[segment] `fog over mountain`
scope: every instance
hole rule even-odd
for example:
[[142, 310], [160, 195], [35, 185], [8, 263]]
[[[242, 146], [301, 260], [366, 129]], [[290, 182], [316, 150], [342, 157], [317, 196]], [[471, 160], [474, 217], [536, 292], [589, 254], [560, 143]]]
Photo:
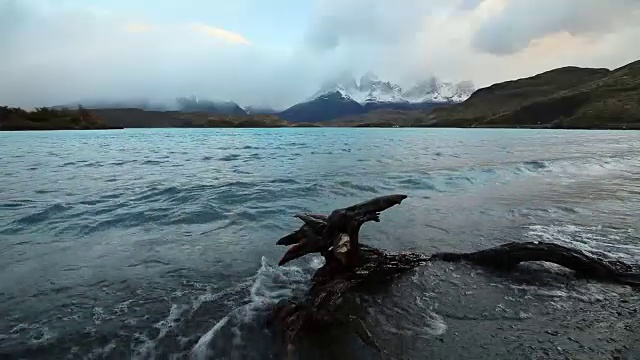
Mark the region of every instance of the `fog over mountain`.
[[640, 50], [633, 45], [640, 36], [640, 0], [383, 0], [379, 1], [359, 0], [276, 1], [240, 0], [234, 2], [196, 0], [174, 1], [113, 0], [0, 0], [0, 104], [29, 107], [72, 103], [85, 99], [117, 102], [131, 98], [163, 104], [194, 95], [204, 99], [232, 100], [244, 107], [283, 109], [309, 98], [326, 82], [345, 72], [363, 74], [370, 70], [382, 79], [408, 90], [418, 82], [437, 78], [449, 83], [472, 82], [478, 87], [567, 65], [613, 68], [640, 58]]

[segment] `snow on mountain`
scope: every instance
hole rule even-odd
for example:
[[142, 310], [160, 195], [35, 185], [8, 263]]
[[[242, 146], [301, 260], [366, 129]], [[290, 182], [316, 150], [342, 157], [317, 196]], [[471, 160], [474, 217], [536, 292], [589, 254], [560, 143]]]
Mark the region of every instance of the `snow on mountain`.
[[473, 83], [469, 81], [464, 81], [457, 83], [443, 82], [434, 76], [429, 79], [420, 82], [404, 93], [403, 96], [409, 101], [414, 103], [421, 102], [461, 102], [470, 97], [475, 90]]
[[279, 116], [285, 120], [297, 122], [315, 122], [324, 121], [346, 116], [358, 115], [364, 113], [364, 107], [345, 93], [344, 89], [340, 89], [324, 93], [311, 100], [297, 104], [279, 113]]
[[360, 80], [359, 91], [361, 95], [365, 93], [364, 100], [365, 103], [376, 102], [391, 102], [395, 103], [402, 102], [406, 102], [402, 95], [402, 89], [398, 85], [387, 82], [380, 81], [371, 71], [362, 76]]
[[320, 88], [312, 97], [308, 99], [310, 101], [323, 95], [335, 92], [338, 92], [345, 95], [358, 92], [358, 86], [355, 79], [350, 73], [345, 73], [332, 80], [326, 82], [322, 84]]
[[461, 102], [466, 100], [467, 99], [475, 92], [476, 88], [473, 82], [471, 81], [462, 81], [455, 84], [457, 91], [456, 95], [454, 97], [455, 101]]
[[400, 86], [387, 81], [381, 81], [373, 72], [368, 72], [360, 78], [359, 85], [351, 74], [343, 74], [335, 80], [324, 83], [319, 91], [308, 100], [310, 101], [326, 94], [338, 93], [346, 99], [353, 100], [363, 105], [374, 103], [420, 103], [431, 102], [438, 103], [461, 102], [467, 99], [475, 90], [473, 83], [466, 81], [455, 83], [443, 82], [435, 77], [420, 82], [404, 93]]

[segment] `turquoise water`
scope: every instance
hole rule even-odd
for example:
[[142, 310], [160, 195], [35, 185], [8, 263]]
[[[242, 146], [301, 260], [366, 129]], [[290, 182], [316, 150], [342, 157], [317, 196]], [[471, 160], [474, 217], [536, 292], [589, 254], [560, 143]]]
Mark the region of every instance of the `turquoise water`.
[[[262, 317], [272, 303], [306, 287], [310, 275], [321, 263], [317, 256], [299, 260], [284, 268], [274, 266], [285, 249], [275, 246], [275, 240], [300, 226], [291, 215], [303, 211], [325, 212], [386, 193], [404, 193], [410, 196], [402, 205], [383, 214], [382, 222], [363, 227], [362, 242], [391, 250], [447, 251], [477, 249], [509, 241], [546, 240], [640, 263], [640, 133], [595, 131], [400, 129], [292, 129], [176, 129], [0, 133], [0, 355], [18, 358], [158, 358], [271, 359], [273, 340], [263, 329]], [[617, 324], [630, 320], [638, 303], [637, 295], [625, 287], [597, 284], [544, 268], [507, 277], [462, 265], [433, 264], [417, 270], [383, 294], [364, 298], [379, 341], [393, 354], [407, 358], [511, 358], [516, 354], [564, 358], [566, 354], [597, 359], [632, 342], [633, 336]], [[599, 332], [577, 322], [597, 322], [614, 340], [599, 339]], [[373, 354], [353, 340], [354, 357], [372, 358]], [[546, 334], [550, 330], [569, 333], [565, 337]]]

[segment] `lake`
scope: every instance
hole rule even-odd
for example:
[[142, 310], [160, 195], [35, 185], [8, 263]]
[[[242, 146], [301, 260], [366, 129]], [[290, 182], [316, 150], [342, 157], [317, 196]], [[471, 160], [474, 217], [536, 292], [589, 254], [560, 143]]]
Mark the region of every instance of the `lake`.
[[[183, 359], [272, 359], [274, 339], [264, 327], [263, 318], [274, 303], [308, 287], [311, 274], [323, 263], [318, 256], [308, 256], [278, 268], [276, 264], [286, 249], [275, 245], [276, 240], [302, 225], [293, 215], [303, 211], [326, 212], [385, 194], [404, 193], [410, 198], [382, 214], [382, 222], [363, 226], [361, 241], [391, 251], [472, 251], [512, 241], [549, 241], [640, 264], [640, 132], [478, 129], [398, 129], [286, 128], [282, 129], [157, 129], [112, 131], [0, 132], [0, 357], [39, 359]], [[431, 263], [401, 277], [391, 287], [361, 297], [374, 337], [394, 358], [413, 359], [605, 359], [617, 354], [640, 359], [638, 312], [640, 296], [629, 287], [578, 279], [565, 269], [543, 264], [524, 265], [513, 274], [496, 273], [466, 264]], [[342, 352], [345, 358], [372, 359], [377, 355], [354, 338]], [[323, 358], [323, 348], [304, 357]]]

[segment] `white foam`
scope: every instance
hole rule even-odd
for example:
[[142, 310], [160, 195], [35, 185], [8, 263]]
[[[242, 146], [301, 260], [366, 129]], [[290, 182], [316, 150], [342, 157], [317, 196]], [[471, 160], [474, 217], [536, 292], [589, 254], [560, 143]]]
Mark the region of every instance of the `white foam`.
[[556, 174], [563, 182], [570, 183], [584, 179], [586, 177], [593, 177], [598, 178], [605, 177], [612, 174], [627, 174], [631, 171], [637, 171], [640, 167], [640, 162], [636, 156], [630, 157], [617, 158], [613, 157], [599, 158], [577, 159], [558, 160], [546, 162], [547, 167], [541, 171], [544, 174], [549, 173]]
[[[220, 320], [206, 333], [201, 337], [191, 351], [191, 359], [206, 359], [214, 356], [209, 348], [209, 344], [226, 325], [234, 324], [231, 330], [234, 334], [234, 339], [230, 346], [242, 347], [244, 343], [242, 339], [242, 331], [241, 326], [254, 320], [257, 313], [268, 308], [283, 299], [289, 298], [292, 294], [293, 290], [306, 288], [309, 275], [300, 268], [292, 265], [275, 267], [270, 264], [266, 258], [262, 257], [260, 267], [255, 274], [239, 287], [249, 289], [247, 296], [248, 303], [234, 309]], [[232, 290], [225, 290], [214, 295], [199, 299], [196, 303], [198, 307], [205, 301], [212, 301], [221, 297], [223, 293], [228, 293]], [[311, 268], [322, 264], [314, 259], [311, 263]], [[235, 290], [239, 289], [236, 285]]]
[[16, 337], [20, 334], [26, 331], [28, 333], [27, 336], [29, 342], [33, 344], [40, 344], [45, 343], [49, 340], [55, 337], [55, 333], [53, 332], [47, 327], [40, 324], [27, 324], [21, 323], [14, 327], [10, 330], [10, 334], [15, 334], [13, 335], [6, 334], [6, 338]]
[[112, 341], [104, 347], [95, 349], [89, 354], [87, 355], [87, 359], [103, 359], [107, 357], [116, 347], [116, 345], [115, 341]]
[[250, 279], [232, 287], [222, 290], [218, 292], [211, 292], [212, 287], [208, 288], [206, 292], [195, 299], [192, 304], [191, 315], [192, 315], [200, 308], [203, 303], [208, 302], [216, 301], [225, 296], [238, 291], [245, 289], [251, 285], [251, 281]]
[[104, 313], [103, 309], [100, 307], [95, 307], [92, 309], [93, 313], [92, 319], [95, 325], [100, 324], [102, 321], [103, 320], [107, 318]]
[[129, 299], [115, 306], [113, 310], [114, 312], [115, 313], [120, 315], [128, 312], [128, 306], [135, 300], [133, 299]]
[[[405, 322], [397, 323], [394, 321], [390, 321], [390, 319], [396, 319], [405, 316], [400, 310], [387, 308], [385, 309], [377, 309], [371, 308], [367, 310], [375, 319], [379, 326], [388, 332], [398, 334], [407, 337], [412, 337], [428, 338], [432, 336], [438, 336], [444, 334], [447, 329], [447, 325], [442, 317], [438, 314], [430, 310], [426, 310], [415, 314], [420, 317], [420, 325], [415, 325], [410, 322]], [[395, 314], [386, 314], [390, 312]]]
[[324, 266], [325, 262], [325, 261], [324, 257], [318, 256], [316, 256], [311, 258], [310, 267], [315, 270], [316, 270]]
[[29, 340], [30, 344], [44, 344], [55, 337], [55, 333], [50, 330], [47, 326], [35, 325], [35, 332], [30, 335]]
[[525, 235], [534, 240], [556, 243], [571, 246], [583, 251], [594, 253], [605, 253], [615, 258], [636, 261], [640, 258], [640, 245], [633, 245], [614, 242], [620, 241], [620, 234], [624, 234], [628, 236], [633, 234], [633, 230], [608, 229], [604, 229], [600, 227], [588, 227], [566, 224], [564, 225], [538, 225], [528, 226], [529, 231]]
[[175, 327], [179, 321], [181, 315], [188, 307], [183, 305], [181, 306], [174, 304], [173, 303], [170, 309], [169, 314], [166, 318], [159, 322], [153, 326], [161, 330], [156, 338], [156, 341], [165, 337], [169, 330]]
[[437, 336], [441, 335], [445, 333], [447, 329], [447, 325], [441, 316], [429, 310], [427, 313], [429, 320], [428, 325], [425, 329], [428, 333], [432, 335]]
[[154, 358], [155, 353], [154, 348], [156, 343], [143, 334], [135, 333], [134, 336], [135, 339], [141, 342], [141, 345], [137, 346], [131, 358], [135, 360], [139, 359], [143, 359]]
[[559, 308], [565, 308], [570, 307], [573, 301], [578, 301], [584, 303], [593, 303], [606, 302], [611, 300], [620, 298], [624, 294], [631, 292], [631, 288], [627, 286], [619, 286], [611, 284], [593, 283], [586, 283], [574, 288], [569, 288], [565, 286], [555, 289], [546, 289], [535, 286], [527, 285], [511, 285], [511, 288], [525, 291], [527, 297], [544, 297], [554, 299], [550, 303]]
[[229, 314], [219, 321], [206, 333], [201, 337], [193, 348], [190, 355], [191, 359], [198, 360], [205, 360], [210, 358], [209, 355], [208, 346], [211, 341], [215, 335], [229, 320]]
[[167, 317], [152, 326], [160, 330], [158, 334], [154, 339], [149, 339], [146, 335], [138, 333], [134, 335], [141, 343], [134, 351], [132, 358], [135, 359], [146, 359], [154, 357], [156, 344], [167, 335], [167, 333], [179, 323], [181, 316], [189, 307], [185, 305], [172, 304]]
[[[599, 177], [611, 174], [628, 173], [631, 169], [640, 169], [640, 162], [635, 155], [633, 156], [593, 158], [572, 158], [560, 159], [532, 160], [521, 162], [508, 170], [514, 175], [540, 176], [548, 179], [551, 175], [556, 181], [559, 177], [562, 181], [571, 182], [578, 180], [583, 179], [587, 176]], [[504, 179], [511, 179], [510, 173], [503, 173], [499, 176]]]

